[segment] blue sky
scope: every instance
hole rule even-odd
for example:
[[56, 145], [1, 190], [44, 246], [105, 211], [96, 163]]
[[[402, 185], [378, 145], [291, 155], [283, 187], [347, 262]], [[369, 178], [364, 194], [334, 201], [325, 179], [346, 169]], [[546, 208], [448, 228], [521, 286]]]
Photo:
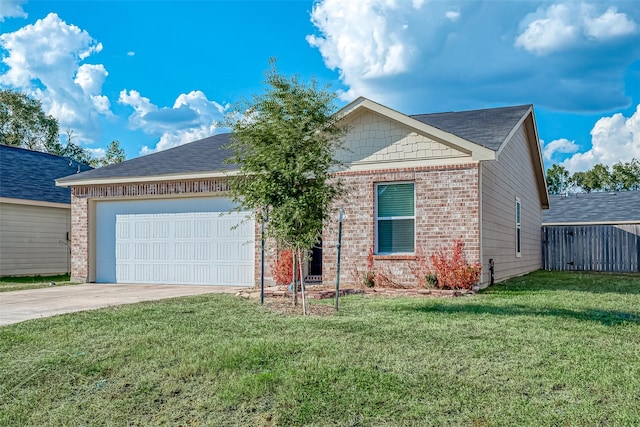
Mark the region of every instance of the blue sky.
[[223, 131], [214, 125], [235, 101], [263, 91], [263, 75], [270, 57], [278, 57], [278, 69], [285, 74], [297, 74], [307, 81], [312, 75], [338, 92], [341, 106], [361, 95], [407, 114], [451, 111], [533, 103], [546, 164], [563, 163], [570, 171], [585, 170], [599, 162], [608, 164], [640, 157], [640, 1], [489, 1], [363, 0], [277, 1], [37, 1], [3, 0], [0, 5], [0, 87], [21, 90], [41, 100], [46, 111], [58, 118], [62, 130], [71, 128], [81, 144], [99, 154], [111, 140], [118, 139], [130, 158], [198, 139]]

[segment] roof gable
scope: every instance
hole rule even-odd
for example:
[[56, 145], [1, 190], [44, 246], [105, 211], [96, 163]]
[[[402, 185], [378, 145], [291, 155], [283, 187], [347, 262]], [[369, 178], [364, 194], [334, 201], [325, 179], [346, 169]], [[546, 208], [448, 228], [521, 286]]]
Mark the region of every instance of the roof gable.
[[412, 128], [373, 111], [363, 110], [358, 114], [349, 118], [348, 131], [343, 139], [343, 144], [336, 154], [336, 158], [343, 164], [348, 164], [352, 167], [358, 165], [366, 169], [367, 164], [393, 162], [394, 165], [399, 162], [408, 162], [462, 158], [469, 159], [470, 154], [456, 149], [450, 145], [444, 144], [417, 132]]
[[533, 109], [533, 105], [526, 105], [457, 112], [426, 114], [408, 116], [364, 98], [360, 97], [339, 111], [340, 120], [347, 123], [367, 111], [371, 111], [403, 124], [432, 139], [447, 145], [460, 152], [470, 154], [472, 160], [481, 161], [497, 160], [500, 153], [520, 127], [524, 126], [530, 151], [542, 208], [547, 209], [549, 204], [544, 169]]
[[465, 139], [446, 130], [441, 129], [396, 111], [380, 104], [374, 102], [366, 98], [360, 97], [341, 109], [337, 114], [341, 122], [347, 123], [355, 117], [367, 110], [385, 116], [422, 134], [433, 140], [446, 145], [456, 150], [470, 154], [474, 160], [490, 160], [495, 159], [495, 152], [492, 150]]
[[70, 204], [70, 189], [56, 187], [55, 183], [56, 179], [92, 169], [89, 165], [82, 164], [68, 158], [41, 152], [14, 147], [0, 145], [0, 197], [7, 198], [66, 204]]

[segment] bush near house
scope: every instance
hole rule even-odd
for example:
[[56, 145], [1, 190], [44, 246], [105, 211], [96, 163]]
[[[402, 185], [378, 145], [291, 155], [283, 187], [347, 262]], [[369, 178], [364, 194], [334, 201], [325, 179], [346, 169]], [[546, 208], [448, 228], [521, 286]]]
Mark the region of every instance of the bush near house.
[[272, 262], [271, 266], [271, 270], [273, 278], [276, 284], [282, 286], [291, 284], [293, 279], [293, 255], [292, 251], [288, 249], [283, 249], [279, 254], [277, 259]]
[[[435, 286], [446, 289], [470, 289], [477, 284], [481, 273], [482, 266], [480, 262], [472, 263], [467, 261], [463, 251], [464, 243], [460, 240], [455, 240], [453, 248], [450, 252], [443, 249], [438, 250], [429, 257], [433, 266], [432, 274], [436, 276]], [[430, 279], [426, 276], [425, 280]]]
[[481, 272], [482, 266], [480, 262], [472, 263], [467, 260], [464, 253], [464, 243], [460, 240], [455, 240], [451, 250], [441, 248], [427, 258], [419, 247], [416, 252], [416, 260], [409, 264], [411, 271], [418, 281], [418, 286], [424, 286], [429, 288], [434, 287], [445, 289], [472, 289], [474, 285], [478, 284]]

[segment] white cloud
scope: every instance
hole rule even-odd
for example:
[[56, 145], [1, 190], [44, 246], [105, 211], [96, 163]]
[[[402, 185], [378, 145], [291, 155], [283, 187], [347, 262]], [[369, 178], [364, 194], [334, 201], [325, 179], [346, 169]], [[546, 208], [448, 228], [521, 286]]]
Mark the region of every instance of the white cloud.
[[109, 75], [103, 64], [83, 64], [78, 68], [74, 82], [82, 88], [85, 94], [94, 95], [99, 94], [105, 79]]
[[461, 14], [459, 10], [457, 9], [450, 9], [445, 13], [445, 17], [451, 21], [453, 22], [457, 21], [460, 17]]
[[136, 90], [122, 90], [119, 97], [119, 103], [131, 106], [135, 112], [129, 116], [129, 126], [134, 129], [140, 129], [147, 134], [161, 136], [155, 147], [144, 146], [139, 154], [143, 155], [167, 149], [213, 135], [216, 130], [216, 124], [221, 120], [228, 107], [207, 99], [206, 95], [200, 91], [193, 91], [187, 94], [182, 94], [178, 96], [172, 107], [164, 107], [160, 108], [152, 103], [148, 98], [144, 97]]
[[619, 162], [628, 162], [633, 158], [640, 159], [640, 103], [632, 116], [628, 118], [619, 113], [609, 117], [603, 117], [598, 120], [591, 131], [592, 143], [592, 148], [583, 153], [576, 153], [562, 163], [570, 172], [581, 171], [586, 171], [598, 163], [609, 165]]
[[208, 137], [213, 135], [216, 128], [213, 124], [210, 126], [203, 126], [196, 128], [164, 133], [160, 138], [155, 147], [143, 146], [140, 151], [140, 155], [145, 155], [164, 150], [188, 143]]
[[[516, 46], [541, 54], [560, 49], [571, 44], [575, 43], [578, 36], [579, 28], [573, 22], [573, 12], [567, 5], [561, 4], [550, 6], [544, 13], [544, 17], [533, 20], [520, 35], [516, 39]], [[535, 13], [540, 14], [540, 10]]]
[[100, 158], [105, 156], [106, 154], [106, 150], [103, 148], [87, 148], [87, 149], [94, 158]]
[[545, 9], [541, 7], [534, 13], [527, 15], [520, 24], [525, 28], [516, 39], [515, 46], [540, 55], [562, 50], [586, 41], [599, 42], [636, 33], [638, 29], [638, 25], [624, 13], [617, 12], [617, 8], [612, 6], [602, 13], [595, 5], [580, 3], [562, 3], [552, 5]]
[[[622, 2], [617, 10], [608, 8], [608, 4], [529, 2], [462, 1], [457, 3], [434, 1], [420, 3], [386, 0], [320, 0], [315, 3], [311, 16], [316, 32], [306, 38], [309, 44], [319, 50], [327, 67], [338, 70], [340, 80], [344, 87], [339, 95], [343, 101], [350, 101], [361, 95], [407, 113], [423, 113], [436, 111], [470, 109], [513, 104], [531, 103], [557, 111], [608, 111], [628, 105], [630, 100], [625, 85], [629, 65], [637, 61], [640, 54], [640, 33], [608, 38], [594, 30], [597, 24], [585, 22], [585, 16], [593, 20], [640, 22], [640, 10]], [[536, 49], [540, 52], [555, 52], [563, 48], [562, 55], [531, 55]], [[530, 13], [536, 4], [541, 5], [536, 13]], [[589, 27], [592, 34], [598, 34], [598, 40], [587, 33]], [[521, 47], [516, 45], [519, 35]]]
[[607, 11], [600, 16], [595, 18], [585, 17], [585, 31], [587, 35], [595, 39], [605, 39], [623, 36], [635, 33], [638, 29], [638, 25], [625, 14], [617, 12], [617, 8], [612, 6], [607, 9]]
[[562, 139], [554, 140], [548, 143], [543, 143], [543, 156], [544, 160], [551, 161], [554, 154], [559, 153], [568, 154], [575, 153], [579, 151], [579, 147], [576, 143], [565, 138], [560, 138]]
[[133, 51], [129, 51], [128, 53], [127, 51], [127, 56], [131, 56], [129, 57], [135, 56], [136, 53]]
[[113, 115], [110, 109], [110, 102], [107, 96], [101, 95], [91, 95], [91, 99], [94, 106], [99, 113], [109, 116]]
[[153, 111], [157, 111], [157, 106], [153, 105], [148, 98], [144, 97], [136, 90], [128, 91], [125, 89], [120, 92], [118, 102], [133, 107], [134, 113], [129, 116], [129, 125], [134, 129], [142, 128], [145, 124], [143, 118], [146, 114]]
[[101, 132], [99, 121], [100, 115], [111, 115], [109, 99], [101, 94], [103, 83], [108, 74], [103, 64], [80, 64], [88, 57], [103, 50], [102, 44], [93, 39], [88, 32], [74, 25], [67, 24], [53, 12], [43, 18], [14, 32], [0, 35], [0, 45], [6, 52], [2, 59], [7, 67], [6, 72], [0, 76], [0, 86], [8, 87], [23, 91], [39, 99], [42, 103], [45, 111], [58, 119], [61, 129], [71, 128], [80, 142], [96, 141]]
[[27, 13], [23, 10], [22, 5], [26, 0], [2, 0], [0, 3], [0, 22], [4, 22], [5, 18], [27, 18]]
[[[407, 70], [411, 62], [414, 43], [407, 36], [407, 25], [401, 17], [409, 11], [390, 0], [366, 0], [358, 1], [326, 0], [315, 4], [310, 19], [323, 35], [310, 35], [306, 37], [310, 45], [318, 48], [325, 60], [326, 65], [332, 69], [338, 68], [345, 81], [349, 84], [355, 83], [354, 76], [367, 79], [399, 74]], [[421, 8], [421, 2], [416, 2], [413, 8]]]

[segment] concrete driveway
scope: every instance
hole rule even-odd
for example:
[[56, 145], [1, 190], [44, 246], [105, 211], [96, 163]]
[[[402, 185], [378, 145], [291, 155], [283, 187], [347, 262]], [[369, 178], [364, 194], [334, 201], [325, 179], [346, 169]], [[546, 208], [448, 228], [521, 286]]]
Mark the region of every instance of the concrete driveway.
[[98, 284], [84, 284], [79, 285], [55, 287], [0, 293], [0, 326], [21, 322], [27, 320], [53, 316], [59, 314], [96, 309], [106, 307], [155, 300], [210, 293], [236, 293], [246, 288], [240, 287], [218, 286], [156, 285]]

